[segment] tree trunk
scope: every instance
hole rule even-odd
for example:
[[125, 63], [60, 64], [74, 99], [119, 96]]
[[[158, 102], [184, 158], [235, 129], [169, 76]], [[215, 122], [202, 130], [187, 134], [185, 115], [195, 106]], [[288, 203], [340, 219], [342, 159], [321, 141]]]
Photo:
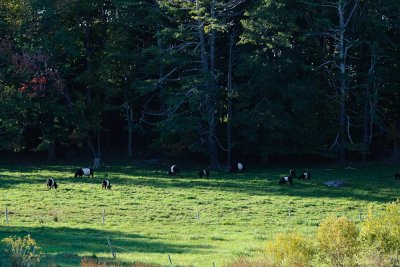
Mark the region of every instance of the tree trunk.
[[341, 1], [338, 5], [339, 21], [339, 67], [340, 73], [339, 77], [340, 81], [339, 96], [339, 137], [338, 142], [339, 140], [339, 160], [338, 158], [340, 164], [344, 164], [346, 160], [345, 154], [346, 150], [345, 143], [345, 135], [346, 103], [346, 95], [347, 91], [346, 76], [346, 54], [344, 40], [345, 27], [344, 16], [344, 10]]
[[132, 149], [133, 137], [133, 132], [132, 115], [132, 110], [129, 105], [128, 105], [126, 109], [126, 114], [128, 130], [128, 157], [132, 157], [133, 153]]
[[232, 148], [231, 135], [232, 105], [233, 88], [232, 87], [232, 54], [234, 39], [234, 34], [233, 31], [230, 35], [229, 46], [228, 70], [227, 89], [227, 142], [227, 161], [226, 163], [228, 170], [231, 166], [231, 156]]
[[97, 132], [97, 158], [100, 159], [101, 157], [101, 133], [99, 132]]
[[[91, 69], [91, 65], [90, 44], [90, 29], [88, 25], [85, 25], [84, 30], [84, 41], [85, 53], [86, 67], [86, 71], [87, 77], [90, 77]], [[91, 87], [89, 83], [87, 83], [86, 88], [86, 109], [87, 107], [87, 110], [91, 103]], [[87, 149], [92, 151], [94, 154], [94, 158], [97, 158], [95, 153], [90, 135], [88, 134], [86, 144]]]
[[[92, 69], [91, 62], [91, 58], [90, 39], [90, 28], [87, 24], [84, 28], [84, 39], [85, 37], [84, 45], [85, 49], [86, 67], [86, 72], [88, 76], [89, 77], [90, 77]], [[91, 103], [91, 87], [89, 83], [87, 85], [87, 92], [86, 103], [88, 107]]]
[[[209, 84], [209, 93], [208, 91], [210, 105], [209, 106], [208, 115], [209, 113], [209, 133], [208, 137], [209, 151], [209, 163], [211, 168], [218, 168], [219, 166], [217, 147], [216, 140], [216, 124], [217, 126], [216, 119], [216, 101], [218, 93], [216, 84], [215, 63], [215, 44], [216, 32], [213, 28], [210, 33], [210, 78], [211, 80]], [[211, 18], [214, 19], [215, 17], [215, 0], [211, 0]]]
[[[371, 52], [370, 69], [369, 67], [368, 76], [369, 80], [373, 83], [368, 83], [365, 90], [364, 99], [364, 109], [363, 114], [364, 112], [363, 129], [363, 140], [364, 148], [362, 158], [363, 163], [367, 162], [366, 161], [366, 156], [369, 151], [369, 147], [372, 141], [373, 131], [373, 114], [375, 113], [377, 102], [378, 87], [375, 75], [376, 55], [372, 48]], [[371, 98], [371, 94], [375, 96], [374, 98]]]
[[[210, 64], [210, 72], [209, 69], [208, 60], [207, 56], [206, 47], [204, 27], [204, 23], [198, 18], [198, 30], [201, 53], [202, 74], [204, 81], [204, 88], [206, 111], [207, 124], [208, 128], [207, 135], [207, 143], [209, 160], [209, 164], [211, 168], [215, 168], [219, 167], [217, 148], [216, 144], [215, 135], [216, 124], [215, 105], [215, 97], [216, 95], [215, 84], [215, 34], [214, 33], [210, 35], [210, 61], [213, 61]], [[207, 75], [211, 74], [211, 80], [210, 82]], [[214, 8], [212, 6], [212, 11]]]
[[48, 144], [47, 149], [48, 157], [48, 161], [54, 161], [56, 158], [56, 152], [55, 143], [54, 141], [50, 141]]
[[394, 141], [393, 146], [393, 161], [396, 163], [398, 163], [399, 157], [399, 146], [397, 141]]
[[363, 143], [362, 158], [362, 162], [364, 163], [366, 162], [367, 154], [369, 151], [369, 147], [370, 135], [369, 137], [370, 130], [370, 126], [369, 124], [371, 115], [369, 111], [370, 111], [368, 93], [368, 88], [365, 89], [364, 97], [364, 101], [363, 120]]
[[[400, 152], [399, 145], [397, 137], [396, 136], [393, 142], [393, 153], [392, 158], [393, 156], [393, 162], [398, 163], [399, 161]], [[399, 129], [399, 121], [397, 118], [394, 123], [395, 123], [394, 127], [396, 131], [397, 133]]]
[[[159, 71], [159, 80], [160, 82], [158, 84], [159, 91], [159, 95], [162, 96], [164, 95], [164, 82], [162, 82], [164, 75], [164, 70], [163, 66], [164, 62], [164, 56], [163, 58], [164, 53], [163, 52], [162, 41], [160, 33], [160, 25], [158, 22], [157, 27], [157, 37], [158, 53], [158, 57], [159, 61], [158, 65]], [[165, 106], [164, 102], [161, 102], [161, 110], [165, 110]]]

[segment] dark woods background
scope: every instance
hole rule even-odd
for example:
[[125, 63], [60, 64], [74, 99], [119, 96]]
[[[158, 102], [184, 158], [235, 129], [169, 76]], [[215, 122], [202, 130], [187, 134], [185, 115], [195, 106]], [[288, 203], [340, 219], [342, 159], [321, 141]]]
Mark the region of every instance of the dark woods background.
[[146, 159], [169, 157], [207, 160], [211, 167], [224, 166], [239, 158], [255, 162], [280, 159], [329, 159], [341, 162], [383, 159], [398, 160], [400, 135], [399, 55], [400, 33], [400, 2], [396, 0], [330, 0], [322, 1], [300, 0], [144, 0], [102, 0], [1, 0], [0, 5], [0, 142], [3, 152], [45, 152], [49, 160], [78, 157], [90, 153], [95, 159], [113, 156]]

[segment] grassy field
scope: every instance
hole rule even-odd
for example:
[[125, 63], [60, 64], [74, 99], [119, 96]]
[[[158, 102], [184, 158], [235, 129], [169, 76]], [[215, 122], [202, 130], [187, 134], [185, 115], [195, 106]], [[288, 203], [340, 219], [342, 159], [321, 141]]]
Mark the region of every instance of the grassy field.
[[[45, 165], [32, 167], [26, 166], [0, 166], [0, 239], [13, 235], [22, 236], [29, 233], [38, 243], [46, 255], [41, 265], [78, 266], [83, 256], [94, 256], [106, 259], [112, 258], [107, 241], [110, 237], [119, 262], [143, 262], [163, 266], [170, 266], [168, 254], [175, 266], [213, 266], [221, 266], [241, 256], [256, 257], [263, 251], [266, 241], [278, 232], [294, 231], [309, 234], [314, 233], [321, 219], [331, 214], [345, 215], [358, 222], [360, 212], [365, 213], [369, 203], [379, 207], [400, 197], [400, 182], [394, 180], [393, 173], [397, 170], [395, 166], [373, 166], [356, 169], [313, 169], [311, 182], [295, 180], [293, 186], [278, 186], [279, 176], [288, 174], [288, 169], [276, 168], [251, 170], [242, 174], [231, 175], [223, 172], [211, 172], [211, 179], [198, 179], [195, 170], [182, 169], [180, 178], [167, 176], [166, 168], [123, 166], [106, 166], [96, 173], [94, 178], [73, 178], [73, 172], [77, 166], [64, 166]], [[347, 185], [342, 188], [325, 187], [321, 182], [335, 179], [343, 179]], [[45, 179], [54, 176], [59, 185], [59, 190], [46, 190]], [[5, 246], [0, 243], [0, 265], [9, 266], [9, 256], [4, 252]], [[112, 190], [101, 190], [101, 182], [106, 174], [113, 185]], [[5, 223], [4, 209], [7, 205], [9, 213], [9, 225]], [[102, 215], [105, 208], [105, 224], [102, 224]], [[303, 169], [297, 168], [298, 173]]]

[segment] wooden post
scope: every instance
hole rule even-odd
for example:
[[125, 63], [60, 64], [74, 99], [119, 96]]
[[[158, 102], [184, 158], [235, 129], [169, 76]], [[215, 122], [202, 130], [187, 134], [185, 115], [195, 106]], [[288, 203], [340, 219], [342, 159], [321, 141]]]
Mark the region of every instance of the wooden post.
[[8, 217], [8, 209], [6, 205], [5, 214], [6, 224], [10, 223], [9, 222]]
[[197, 220], [199, 223], [200, 219], [200, 212], [197, 212]]
[[110, 241], [108, 237], [107, 236], [107, 241], [111, 251], [112, 255], [115, 260], [116, 256], [116, 255], [112, 247], [111, 241]]
[[103, 209], [102, 220], [102, 224], [106, 223], [105, 222], [105, 209]]
[[215, 267], [215, 262], [214, 263], [213, 261], [212, 266]]
[[291, 217], [291, 209], [289, 207], [288, 213], [290, 219]]
[[362, 214], [360, 210], [359, 213], [359, 220], [362, 221]]
[[169, 254], [168, 256], [169, 261], [172, 267], [173, 266], [174, 266], [172, 262], [171, 256]]

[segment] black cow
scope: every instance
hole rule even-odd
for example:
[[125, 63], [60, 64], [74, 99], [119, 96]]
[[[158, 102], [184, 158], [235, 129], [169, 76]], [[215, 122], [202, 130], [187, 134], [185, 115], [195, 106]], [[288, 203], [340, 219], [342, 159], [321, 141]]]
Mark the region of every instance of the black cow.
[[294, 177], [295, 179], [296, 174], [294, 169], [291, 169], [289, 173], [289, 176], [285, 176], [280, 179], [279, 184], [279, 185], [284, 184], [292, 185], [293, 179]]
[[111, 187], [112, 187], [110, 182], [108, 181], [110, 180], [105, 179], [102, 183], [102, 189], [111, 189]]
[[245, 167], [243, 163], [239, 162], [238, 162], [233, 165], [232, 166], [229, 171], [231, 173], [243, 172], [245, 169]]
[[180, 175], [180, 171], [178, 166], [176, 165], [172, 165], [170, 168], [170, 170], [168, 172], [169, 175], [173, 175], [178, 176]]
[[209, 178], [209, 170], [207, 169], [205, 169], [200, 171], [199, 170], [198, 174], [200, 178], [203, 178], [203, 176], [207, 176], [205, 177]]
[[91, 168], [80, 168], [82, 169], [78, 169], [75, 173], [75, 178], [78, 177], [82, 177], [83, 175], [87, 176], [91, 176], [93, 179], [93, 169]]
[[311, 173], [308, 171], [306, 171], [302, 173], [298, 178], [298, 179], [307, 180], [311, 179]]
[[48, 189], [53, 189], [51, 188], [57, 189], [58, 185], [55, 180], [54, 178], [50, 178], [46, 180], [46, 184]]

